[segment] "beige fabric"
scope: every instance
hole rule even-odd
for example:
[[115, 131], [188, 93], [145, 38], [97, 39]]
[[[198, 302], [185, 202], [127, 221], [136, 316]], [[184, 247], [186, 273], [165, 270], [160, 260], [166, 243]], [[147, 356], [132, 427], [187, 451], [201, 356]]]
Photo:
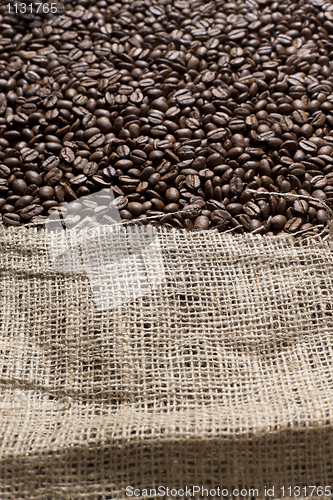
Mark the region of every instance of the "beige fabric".
[[[199, 485], [205, 488], [256, 488], [264, 499], [264, 487], [275, 488], [275, 498], [282, 498], [280, 487], [286, 487], [284, 498], [289, 498], [287, 487], [333, 486], [333, 305], [333, 245], [329, 238], [296, 242], [287, 238], [220, 234], [213, 231], [191, 233], [173, 230], [157, 229], [157, 250], [162, 252], [164, 278], [144, 295], [112, 308], [97, 309], [87, 272], [62, 272], [53, 266], [45, 229], [1, 227], [0, 354], [0, 499], [62, 500], [128, 498], [126, 487], [131, 486], [140, 490], [139, 498], [149, 498], [141, 490], [163, 486], [171, 488]], [[108, 252], [115, 252], [111, 232], [104, 228], [85, 235], [85, 251], [98, 271], [101, 257], [97, 250], [101, 238], [109, 239]], [[151, 498], [169, 498], [152, 494]]]

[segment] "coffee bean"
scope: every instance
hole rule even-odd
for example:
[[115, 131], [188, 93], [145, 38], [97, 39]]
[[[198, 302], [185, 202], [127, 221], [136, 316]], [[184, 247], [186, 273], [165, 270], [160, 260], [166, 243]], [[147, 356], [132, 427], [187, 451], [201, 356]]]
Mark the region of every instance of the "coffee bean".
[[179, 192], [176, 188], [170, 187], [172, 188], [167, 189], [165, 193], [165, 197], [168, 203], [178, 203], [180, 196]]
[[262, 222], [257, 219], [251, 219], [250, 224], [249, 222], [248, 230], [251, 232], [259, 232], [257, 231], [263, 227], [263, 226]]
[[53, 197], [55, 192], [53, 188], [50, 186], [44, 186], [39, 189], [39, 197], [43, 200], [51, 200]]
[[74, 162], [75, 158], [74, 152], [68, 147], [64, 147], [60, 152], [60, 157], [66, 162], [70, 164]]
[[152, 209], [156, 211], [162, 212], [165, 210], [165, 206], [162, 200], [161, 200], [157, 198], [151, 198], [150, 201], [152, 205]]
[[277, 216], [273, 216], [271, 220], [271, 227], [276, 230], [280, 230], [281, 229], [285, 226], [287, 222], [287, 218], [283, 215], [275, 215]]
[[14, 193], [14, 194], [23, 195], [27, 187], [27, 183], [22, 179], [16, 179], [12, 182], [12, 186], [11, 186]]
[[15, 210], [19, 210], [24, 208], [31, 204], [32, 200], [33, 202], [33, 197], [31, 196], [21, 196], [16, 202], [14, 206]]
[[284, 226], [284, 230], [290, 232], [294, 232], [298, 231], [301, 227], [303, 223], [303, 219], [299, 217], [292, 217]]
[[29, 184], [34, 184], [38, 186], [41, 186], [43, 182], [43, 180], [41, 176], [36, 172], [32, 170], [28, 170], [25, 174], [24, 177], [25, 181]]
[[231, 203], [227, 205], [226, 210], [233, 216], [237, 215], [241, 213], [243, 209], [243, 205], [239, 203]]
[[293, 206], [294, 210], [294, 213], [299, 216], [301, 216], [305, 215], [308, 211], [308, 204], [306, 200], [301, 200], [301, 199], [295, 201]]
[[231, 196], [239, 195], [242, 193], [243, 189], [243, 183], [241, 179], [239, 177], [235, 176], [230, 180], [229, 187], [229, 192]]
[[29, 205], [21, 210], [20, 213], [20, 218], [24, 221], [29, 221], [32, 217], [37, 216], [43, 214], [44, 210], [44, 208], [39, 205], [34, 204], [30, 205]]
[[188, 175], [186, 178], [185, 182], [187, 187], [192, 190], [196, 190], [201, 187], [199, 186], [201, 185], [199, 176], [197, 175]]
[[245, 204], [243, 207], [244, 212], [251, 218], [259, 218], [261, 214], [261, 210], [260, 210], [259, 206], [254, 203], [250, 201], [246, 203]]
[[69, 202], [73, 202], [72, 201], [77, 199], [77, 197], [75, 193], [72, 188], [68, 185], [65, 185], [63, 189], [64, 194], [64, 198]]
[[19, 214], [11, 213], [6, 213], [2, 218], [3, 223], [10, 226], [19, 226], [20, 224], [20, 216]]
[[97, 119], [96, 124], [96, 125], [104, 135], [112, 131], [112, 125], [109, 118], [107, 117], [101, 117]]
[[101, 176], [97, 175], [93, 175], [91, 178], [93, 182], [97, 187], [101, 188], [105, 188], [110, 187], [111, 183], [103, 179]]
[[209, 227], [209, 219], [207, 216], [201, 215], [196, 218], [194, 222], [194, 229], [201, 230], [207, 230]]
[[78, 174], [80, 175], [71, 178], [70, 181], [69, 180], [71, 186], [77, 188], [75, 187], [79, 187], [83, 185], [84, 185], [87, 179], [87, 177], [83, 174]]
[[328, 213], [324, 210], [321, 210], [321, 209], [317, 211], [316, 216], [317, 220], [319, 224], [323, 224], [326, 225], [330, 217]]
[[63, 173], [59, 168], [55, 167], [48, 171], [44, 177], [44, 182], [45, 184], [50, 186], [54, 186], [60, 181], [63, 176]]
[[9, 177], [11, 173], [11, 169], [5, 165], [0, 165], [0, 178], [1, 178], [5, 179]]
[[130, 160], [135, 164], [141, 165], [142, 164], [147, 160], [147, 155], [144, 151], [140, 150], [133, 150], [130, 154]]

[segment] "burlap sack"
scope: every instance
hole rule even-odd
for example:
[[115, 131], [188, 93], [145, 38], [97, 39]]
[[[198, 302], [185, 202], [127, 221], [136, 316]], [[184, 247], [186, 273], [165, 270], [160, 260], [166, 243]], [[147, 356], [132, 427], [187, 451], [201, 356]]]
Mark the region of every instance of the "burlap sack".
[[[112, 296], [122, 297], [117, 282], [130, 289], [139, 270], [130, 275], [128, 263], [133, 252], [123, 244], [124, 260], [120, 259], [113, 232], [104, 228], [87, 234], [78, 242], [72, 239], [70, 248], [81, 248], [78, 252], [64, 251], [63, 234], [50, 238], [43, 228], [0, 228], [1, 263], [0, 318], [0, 371], [1, 375], [0, 426], [1, 444], [0, 499], [67, 500], [86, 499], [97, 500], [135, 498], [222, 498], [222, 488], [225, 498], [291, 498], [301, 488], [299, 498], [329, 498], [327, 486], [333, 490], [333, 316], [333, 246], [330, 238], [297, 242], [284, 238], [220, 234], [214, 231], [193, 233], [158, 229], [151, 252], [160, 252], [160, 280], [148, 281], [145, 293], [129, 300], [125, 292], [123, 303], [113, 301]], [[88, 266], [54, 265], [83, 255]], [[107, 259], [118, 267], [117, 277], [104, 265]], [[98, 308], [98, 289], [109, 302]]]

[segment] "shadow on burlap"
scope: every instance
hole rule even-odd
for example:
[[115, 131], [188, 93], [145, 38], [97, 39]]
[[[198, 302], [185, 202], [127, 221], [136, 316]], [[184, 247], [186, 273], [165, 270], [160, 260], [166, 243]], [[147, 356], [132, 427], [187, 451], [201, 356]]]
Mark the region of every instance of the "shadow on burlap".
[[[171, 488], [200, 485], [207, 489], [228, 487], [230, 499], [233, 488], [258, 489], [259, 495], [252, 498], [265, 499], [264, 488], [275, 488], [274, 498], [288, 498], [288, 488], [333, 485], [333, 245], [330, 239], [295, 240], [251, 235], [236, 236], [209, 231], [192, 233], [158, 228], [158, 238], [163, 257], [164, 281], [147, 294], [112, 308], [97, 309], [87, 272], [65, 273], [52, 266], [44, 228], [0, 228], [1, 262], [0, 323], [0, 433], [1, 437], [0, 498], [37, 500], [120, 499], [130, 498], [125, 487], [137, 488], [140, 493], [136, 498], [162, 498], [157, 495], [148, 496], [143, 490], [163, 486]], [[97, 229], [87, 251], [99, 274], [98, 240], [101, 236]], [[108, 252], [113, 253], [112, 235], [104, 231], [103, 238], [109, 238]]]

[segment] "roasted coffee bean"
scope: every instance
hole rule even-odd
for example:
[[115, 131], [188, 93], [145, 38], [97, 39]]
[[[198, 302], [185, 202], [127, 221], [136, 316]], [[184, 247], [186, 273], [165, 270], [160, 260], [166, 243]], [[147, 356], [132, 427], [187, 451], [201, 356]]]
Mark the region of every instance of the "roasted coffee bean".
[[165, 193], [165, 197], [168, 203], [178, 203], [180, 197], [180, 193], [179, 192], [176, 188], [172, 187], [168, 189], [167, 189]]
[[235, 176], [230, 180], [229, 187], [229, 192], [231, 196], [239, 195], [242, 193], [243, 189], [243, 183], [241, 179], [239, 177]]
[[201, 182], [200, 184], [200, 179], [198, 175], [188, 175], [185, 180], [185, 183], [187, 187], [191, 190], [196, 190], [200, 188]]
[[59, 185], [56, 185], [54, 188], [54, 195], [57, 202], [60, 203], [64, 202], [65, 198], [64, 191], [63, 187]]
[[263, 226], [262, 222], [257, 219], [251, 219], [250, 224], [249, 222], [248, 230], [251, 232], [260, 232], [259, 229], [260, 231], [263, 227]]
[[293, 207], [295, 215], [300, 216], [306, 215], [306, 214], [308, 211], [308, 204], [306, 200], [299, 199], [301, 200], [295, 200]]
[[260, 210], [259, 206], [254, 203], [250, 201], [249, 200], [243, 207], [243, 211], [251, 218], [259, 218], [261, 214], [261, 210]]
[[42, 164], [42, 169], [46, 172], [47, 172], [53, 168], [58, 167], [60, 163], [60, 158], [56, 158], [58, 157], [51, 155], [53, 156], [48, 157]]
[[43, 214], [44, 210], [44, 208], [39, 205], [33, 204], [23, 208], [20, 212], [20, 217], [23, 221], [27, 221], [31, 219], [32, 217], [37, 216]]
[[64, 147], [60, 152], [60, 155], [61, 159], [70, 164], [74, 162], [75, 158], [74, 152], [68, 147]]
[[287, 218], [283, 215], [275, 215], [277, 216], [273, 216], [271, 220], [271, 225], [272, 229], [279, 230], [281, 230], [285, 226], [287, 222]]
[[321, 209], [317, 211], [316, 216], [317, 220], [319, 224], [323, 224], [326, 225], [330, 217], [328, 213], [324, 210], [321, 210]]
[[184, 207], [182, 211], [182, 215], [184, 218], [195, 219], [199, 216], [200, 216], [201, 209], [200, 206], [199, 206], [195, 204], [191, 204]]
[[106, 188], [110, 187], [111, 183], [103, 179], [104, 178], [98, 175], [93, 175], [91, 178], [93, 183], [99, 188]]
[[14, 206], [15, 210], [19, 210], [24, 208], [31, 204], [32, 200], [33, 202], [33, 197], [31, 196], [22, 196], [16, 201]]
[[85, 176], [87, 177], [91, 177], [97, 174], [98, 170], [98, 164], [95, 162], [94, 162], [90, 161], [92, 162], [87, 162], [83, 167], [82, 171]]
[[80, 174], [80, 175], [73, 177], [69, 180], [71, 186], [77, 188], [75, 187], [79, 187], [83, 185], [84, 185], [87, 179], [87, 178], [84, 174]]
[[68, 202], [72, 202], [72, 201], [77, 199], [77, 197], [75, 193], [72, 188], [68, 185], [65, 185], [64, 188], [64, 197]]
[[41, 176], [36, 172], [32, 170], [28, 170], [25, 174], [24, 177], [25, 181], [29, 184], [34, 184], [40, 187], [43, 182], [43, 180]]
[[51, 186], [55, 186], [60, 181], [63, 176], [63, 172], [59, 169], [60, 168], [54, 167], [45, 174], [44, 179], [44, 183], [47, 185]]
[[243, 209], [243, 205], [239, 203], [229, 203], [226, 208], [227, 211], [233, 216], [237, 215], [241, 213]]
[[5, 225], [12, 226], [19, 226], [20, 224], [20, 216], [19, 214], [11, 213], [7, 213], [2, 216], [2, 220]]
[[145, 152], [141, 150], [133, 150], [130, 154], [130, 160], [135, 164], [139, 164], [139, 165], [143, 164], [147, 160], [147, 156]]
[[52, 200], [53, 197], [55, 193], [54, 189], [50, 186], [44, 186], [39, 189], [39, 197], [43, 200]]
[[27, 183], [22, 179], [16, 179], [12, 182], [11, 186], [13, 193], [22, 196], [25, 191], [27, 187]]
[[290, 232], [294, 232], [298, 231], [301, 227], [303, 223], [303, 219], [299, 217], [294, 217], [290, 219], [289, 219], [287, 223], [284, 226], [284, 230]]
[[207, 216], [201, 215], [196, 218], [194, 222], [194, 229], [201, 230], [205, 230], [209, 228], [209, 219]]

